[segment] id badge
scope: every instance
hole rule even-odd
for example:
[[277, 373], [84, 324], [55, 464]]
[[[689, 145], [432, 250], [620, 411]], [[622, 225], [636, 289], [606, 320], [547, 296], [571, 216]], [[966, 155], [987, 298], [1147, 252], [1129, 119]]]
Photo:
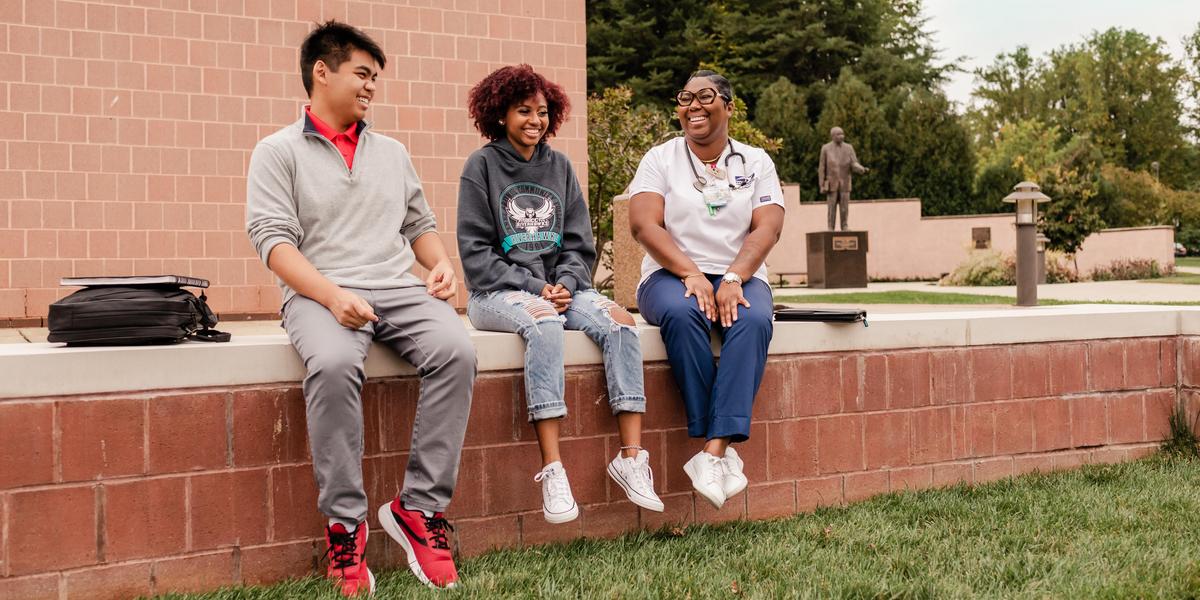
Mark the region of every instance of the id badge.
[[730, 190], [726, 186], [710, 185], [704, 188], [703, 193], [705, 204], [710, 215], [715, 217], [718, 211], [722, 208], [728, 205], [732, 198]]

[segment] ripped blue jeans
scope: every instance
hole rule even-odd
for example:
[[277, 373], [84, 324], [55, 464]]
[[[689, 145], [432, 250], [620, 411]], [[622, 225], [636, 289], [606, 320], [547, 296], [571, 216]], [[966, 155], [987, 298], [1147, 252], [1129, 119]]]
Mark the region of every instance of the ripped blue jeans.
[[593, 289], [576, 291], [567, 311], [560, 315], [548, 301], [522, 290], [503, 290], [471, 294], [467, 309], [468, 318], [476, 329], [519, 333], [526, 340], [525, 379], [529, 420], [534, 421], [565, 416], [564, 329], [582, 331], [600, 347], [605, 367], [610, 407], [614, 415], [620, 412], [645, 412], [645, 402], [641, 348], [636, 326], [620, 324], [611, 317], [610, 311], [621, 310], [618, 305]]

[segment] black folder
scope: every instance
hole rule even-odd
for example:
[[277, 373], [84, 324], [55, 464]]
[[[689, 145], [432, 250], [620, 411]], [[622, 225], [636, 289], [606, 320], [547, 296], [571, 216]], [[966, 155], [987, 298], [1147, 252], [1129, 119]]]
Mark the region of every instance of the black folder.
[[861, 322], [867, 327], [867, 311], [860, 309], [817, 309], [776, 307], [774, 313], [775, 321], [797, 321], [843, 323], [854, 323]]

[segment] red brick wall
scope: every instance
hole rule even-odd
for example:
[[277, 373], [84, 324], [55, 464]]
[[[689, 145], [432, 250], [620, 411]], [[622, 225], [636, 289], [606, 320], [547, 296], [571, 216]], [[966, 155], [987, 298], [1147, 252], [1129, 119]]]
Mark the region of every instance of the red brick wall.
[[243, 232], [244, 174], [255, 141], [298, 118], [305, 97], [298, 73], [297, 47], [314, 21], [337, 17], [363, 28], [381, 43], [389, 59], [370, 116], [380, 132], [396, 137], [409, 147], [452, 254], [457, 254], [453, 235], [458, 177], [463, 159], [481, 143], [464, 110], [467, 89], [490, 71], [504, 64], [527, 62], [567, 88], [576, 110], [554, 145], [571, 156], [581, 179], [586, 179], [585, 29], [583, 0], [107, 0], [2, 0], [0, 8], [0, 182], [0, 324], [37, 322], [46, 314], [48, 304], [64, 292], [57, 287], [60, 276], [180, 273], [212, 279], [209, 295], [219, 313], [271, 313], [278, 310], [279, 294], [269, 273], [256, 258]]
[[[600, 368], [569, 370], [562, 450], [583, 515], [576, 522], [552, 527], [541, 518], [539, 488], [529, 480], [540, 465], [533, 430], [525, 421], [521, 372], [485, 373], [479, 378], [451, 516], [461, 554], [683, 523], [775, 517], [859, 500], [889, 491], [988, 481], [1023, 473], [1132, 459], [1153, 451], [1168, 433], [1167, 420], [1180, 391], [1200, 410], [1200, 337], [1123, 340], [772, 357], [755, 409], [751, 440], [739, 447], [752, 486], [718, 512], [694, 497], [681, 466], [700, 445], [686, 436], [683, 408], [668, 368], [662, 363], [646, 365], [648, 404], [643, 443], [651, 452], [656, 485], [668, 509], [662, 514], [637, 510], [606, 477], [603, 467], [619, 446]], [[0, 598], [104, 598], [272, 581], [310, 572], [323, 548], [315, 488], [306, 443], [303, 400], [297, 385], [0, 401], [0, 543]], [[369, 382], [364, 395], [366, 434], [365, 486], [372, 504], [391, 499], [402, 480], [418, 386], [413, 378]], [[373, 566], [399, 566], [403, 554], [383, 535], [372, 535], [369, 551]]]

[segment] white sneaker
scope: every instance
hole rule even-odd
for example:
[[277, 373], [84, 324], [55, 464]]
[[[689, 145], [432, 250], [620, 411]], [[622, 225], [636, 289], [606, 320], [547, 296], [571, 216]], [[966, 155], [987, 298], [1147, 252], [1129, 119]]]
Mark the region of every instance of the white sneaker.
[[715, 508], [720, 509], [723, 505], [726, 499], [723, 488], [724, 470], [722, 466], [721, 459], [708, 453], [701, 451], [694, 456], [684, 465], [683, 469], [691, 479], [694, 490], [712, 504]]
[[638, 506], [653, 511], [660, 512], [664, 511], [664, 504], [654, 491], [652, 470], [648, 463], [649, 453], [642, 448], [634, 458], [623, 457], [619, 454], [608, 464], [607, 471], [609, 475], [625, 492], [629, 500]]
[[748, 480], [743, 472], [744, 467], [744, 463], [732, 446], [728, 446], [725, 455], [721, 460], [724, 471], [723, 489], [726, 499], [730, 498], [742, 492], [748, 486]]
[[534, 478], [534, 482], [540, 482], [542, 486], [543, 504], [543, 513], [546, 520], [551, 523], [558, 524], [569, 522], [577, 518], [579, 513], [578, 507], [573, 497], [565, 470], [560, 461], [555, 461], [544, 467]]

